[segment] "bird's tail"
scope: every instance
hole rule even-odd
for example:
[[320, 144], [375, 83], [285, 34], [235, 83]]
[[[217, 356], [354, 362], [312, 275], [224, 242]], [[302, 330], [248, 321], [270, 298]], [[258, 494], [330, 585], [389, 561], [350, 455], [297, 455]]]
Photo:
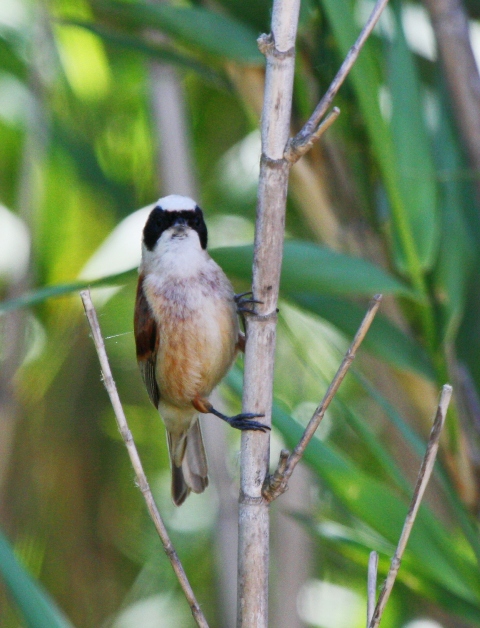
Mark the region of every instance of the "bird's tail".
[[185, 500], [191, 491], [198, 493], [202, 493], [208, 485], [208, 473], [207, 460], [199, 421], [197, 419], [187, 432], [178, 436], [167, 431], [172, 475], [172, 497], [175, 505], [180, 506]]

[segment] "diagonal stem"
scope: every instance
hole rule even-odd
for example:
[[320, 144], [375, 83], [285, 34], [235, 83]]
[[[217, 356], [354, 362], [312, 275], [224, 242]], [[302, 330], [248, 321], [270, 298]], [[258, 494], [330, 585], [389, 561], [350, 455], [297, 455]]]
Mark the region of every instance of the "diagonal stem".
[[325, 94], [320, 101], [312, 114], [301, 130], [289, 143], [289, 150], [295, 152], [297, 148], [301, 149], [302, 146], [310, 141], [311, 137], [316, 133], [321, 121], [357, 59], [366, 41], [370, 35], [378, 21], [383, 10], [388, 2], [388, 0], [377, 0], [370, 16], [356, 41], [349, 51], [339, 70]]
[[326, 117], [321, 121], [316, 129], [301, 142], [296, 141], [296, 138], [292, 138], [287, 144], [284, 156], [287, 161], [292, 165], [302, 157], [305, 153], [309, 151], [312, 147], [329, 128], [333, 124], [340, 114], [340, 110], [338, 107], [334, 107]]
[[440, 439], [452, 393], [452, 387], [445, 383], [442, 390], [433, 425], [428, 442], [427, 447], [418, 475], [414, 492], [401, 535], [386, 579], [378, 600], [369, 628], [378, 628], [386, 605], [393, 587], [410, 534], [427, 485], [431, 475], [437, 454]]
[[86, 289], [80, 293], [87, 318], [91, 328], [93, 339], [101, 367], [104, 383], [114, 411], [118, 427], [126, 446], [136, 477], [137, 484], [144, 497], [150, 515], [181, 587], [189, 604], [194, 620], [199, 628], [208, 628], [208, 624], [201, 610], [183, 567], [170, 539], [167, 530], [155, 503], [151, 490], [144, 472], [142, 464], [126, 419], [112, 374], [98, 320], [94, 306], [91, 299], [90, 290]]
[[264, 484], [262, 495], [270, 503], [286, 490], [288, 481], [298, 463], [301, 459], [307, 446], [322, 420], [329, 405], [346, 375], [355, 357], [356, 353], [373, 321], [381, 303], [382, 295], [378, 294], [372, 300], [361, 324], [335, 376], [327, 390], [323, 399], [310, 420], [299, 442], [291, 455], [287, 459], [288, 452], [282, 449], [279, 465], [273, 476], [269, 477]]

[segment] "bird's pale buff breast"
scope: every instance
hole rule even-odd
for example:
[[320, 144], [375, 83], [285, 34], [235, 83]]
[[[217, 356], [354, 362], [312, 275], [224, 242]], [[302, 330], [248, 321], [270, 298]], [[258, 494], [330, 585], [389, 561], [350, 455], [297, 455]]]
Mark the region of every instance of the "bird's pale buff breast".
[[155, 276], [146, 278], [144, 288], [159, 328], [159, 343], [156, 367], [161, 400], [177, 407], [191, 407], [191, 402], [196, 396], [207, 397], [228, 371], [235, 357], [238, 334], [238, 323], [232, 289], [223, 272], [218, 267], [207, 273], [201, 271], [197, 276], [185, 278], [179, 281], [169, 280], [159, 281]]

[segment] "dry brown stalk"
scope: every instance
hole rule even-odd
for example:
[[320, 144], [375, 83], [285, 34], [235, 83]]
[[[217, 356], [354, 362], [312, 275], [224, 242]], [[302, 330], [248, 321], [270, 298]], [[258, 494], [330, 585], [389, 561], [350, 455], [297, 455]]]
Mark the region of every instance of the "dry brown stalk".
[[99, 323], [89, 290], [80, 292], [86, 315], [90, 325], [93, 339], [100, 363], [104, 384], [110, 399], [115, 415], [118, 427], [127, 449], [135, 474], [137, 484], [144, 497], [149, 512], [161, 541], [182, 589], [188, 602], [195, 621], [199, 628], [208, 628], [208, 624], [200, 608], [182, 565], [170, 539], [166, 528], [156, 505], [149, 485], [123, 409], [111, 371]]
[[442, 389], [439, 402], [426, 450], [417, 478], [415, 489], [395, 553], [392, 559], [389, 571], [368, 628], [378, 628], [386, 605], [393, 587], [410, 534], [427, 485], [431, 475], [437, 454], [440, 439], [452, 393], [452, 387], [446, 383]]

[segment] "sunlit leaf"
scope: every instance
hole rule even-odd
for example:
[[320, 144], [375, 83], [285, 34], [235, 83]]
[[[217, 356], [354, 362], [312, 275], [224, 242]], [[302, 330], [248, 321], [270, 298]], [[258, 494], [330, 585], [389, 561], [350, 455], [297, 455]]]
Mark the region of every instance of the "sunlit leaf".
[[[305, 453], [305, 460], [318, 474], [350, 511], [392, 543], [397, 543], [407, 511], [407, 504], [387, 486], [368, 476], [332, 445], [313, 438]], [[474, 563], [468, 563], [459, 559], [452, 544], [446, 550], [441, 541], [448, 543], [448, 532], [442, 529], [440, 523], [428, 513], [427, 508], [422, 508], [414, 527], [409, 542], [408, 548], [416, 565], [415, 571], [444, 586], [452, 592], [469, 602], [478, 602], [478, 588], [480, 582]], [[295, 421], [277, 405], [274, 410], [274, 424], [283, 435], [289, 448], [294, 448], [303, 433], [303, 427]]]
[[98, 158], [93, 149], [91, 144], [85, 141], [77, 134], [73, 134], [70, 129], [66, 128], [61, 119], [54, 117], [51, 123], [52, 138], [52, 142], [57, 145], [71, 157], [75, 163], [76, 170], [80, 176], [91, 184], [107, 190], [109, 195], [113, 197], [119, 206], [134, 206], [134, 197], [132, 187], [110, 180], [98, 163]]
[[108, 43], [129, 50], [139, 52], [150, 57], [179, 67], [185, 69], [194, 71], [208, 81], [228, 89], [229, 84], [226, 78], [211, 68], [192, 57], [178, 51], [168, 45], [164, 45], [160, 42], [154, 43], [149, 42], [140, 37], [117, 31], [99, 24], [69, 20], [66, 23], [78, 26], [88, 30], [96, 34]]
[[[362, 346], [399, 369], [413, 371], [423, 376], [435, 380], [435, 372], [425, 351], [416, 341], [407, 336], [380, 313], [375, 318], [364, 341]], [[367, 309], [336, 297], [292, 292], [288, 295], [302, 306], [334, 324], [340, 330], [349, 336], [353, 337]]]
[[[389, 486], [369, 476], [333, 445], [314, 438], [309, 444], [305, 452], [304, 459], [332, 491], [337, 499], [348, 509], [350, 513], [368, 525], [390, 543], [396, 544], [402, 529], [408, 506], [407, 502]], [[480, 603], [479, 595], [480, 577], [473, 561], [459, 556], [448, 532], [426, 506], [421, 506], [409, 541], [407, 553], [404, 560], [413, 568], [417, 577], [422, 577], [444, 587], [460, 601], [465, 600], [469, 605]], [[278, 403], [274, 403], [273, 414], [273, 422], [284, 438], [288, 448], [292, 449], [300, 441], [304, 428], [285, 412]], [[233, 370], [228, 377], [228, 383], [237, 394], [241, 394], [241, 375], [238, 370]]]
[[[306, 528], [310, 534], [318, 537], [322, 545], [342, 554], [348, 560], [357, 564], [364, 574], [366, 572], [369, 556], [373, 546], [379, 554], [378, 572], [381, 577], [386, 575], [390, 566], [390, 561], [394, 551], [394, 545], [390, 544], [370, 530], [351, 528], [329, 520], [318, 523], [300, 513], [289, 513]], [[415, 571], [415, 564], [408, 560], [403, 562], [397, 577], [397, 582], [402, 582], [407, 586], [412, 586], [416, 594], [432, 601], [447, 609], [449, 613], [455, 614], [462, 617], [468, 621], [478, 623], [479, 613], [477, 606], [460, 599], [445, 588], [429, 580], [419, 579]]]
[[[360, 383], [365, 390], [383, 410], [386, 418], [398, 432], [398, 435], [402, 437], [407, 445], [415, 455], [419, 463], [424, 453], [425, 445], [420, 437], [404, 419], [398, 410], [356, 369], [352, 368], [350, 372]], [[434, 471], [434, 475], [441, 486], [458, 523], [461, 527], [479, 563], [480, 561], [480, 539], [478, 535], [476, 522], [466, 510], [459, 497], [457, 490], [440, 462], [437, 462]]]

